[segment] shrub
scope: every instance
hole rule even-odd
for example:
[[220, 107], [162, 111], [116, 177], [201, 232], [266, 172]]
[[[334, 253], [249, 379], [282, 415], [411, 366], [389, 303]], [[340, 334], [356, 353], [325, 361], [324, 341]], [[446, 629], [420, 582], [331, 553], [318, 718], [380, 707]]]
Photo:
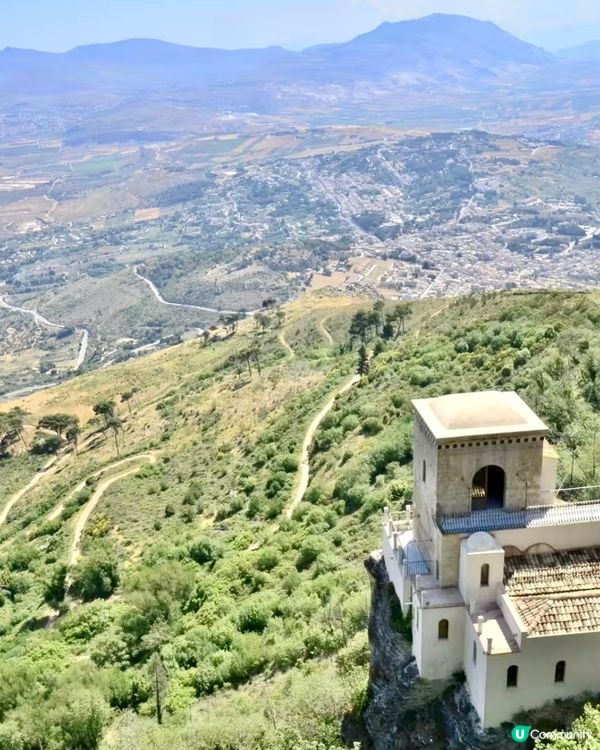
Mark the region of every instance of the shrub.
[[241, 632], [254, 632], [259, 633], [263, 632], [267, 624], [271, 614], [270, 609], [266, 603], [259, 600], [255, 600], [243, 605], [240, 609], [238, 616], [238, 627]]
[[206, 537], [195, 540], [188, 546], [188, 553], [192, 560], [199, 564], [203, 565], [209, 563], [214, 563], [218, 558], [222, 556], [222, 548], [213, 541]]
[[76, 594], [85, 601], [90, 601], [97, 598], [108, 598], [115, 590], [119, 582], [119, 574], [117, 558], [112, 547], [105, 543], [96, 543], [83, 559], [75, 573], [73, 584], [73, 589]]
[[383, 425], [380, 419], [373, 417], [371, 417], [364, 420], [362, 424], [361, 429], [363, 435], [368, 436], [373, 436], [379, 433], [383, 429]]
[[263, 571], [269, 571], [276, 567], [279, 564], [280, 558], [279, 554], [275, 548], [265, 548], [260, 554], [257, 560], [256, 565], [257, 569]]
[[308, 537], [301, 546], [296, 560], [296, 567], [299, 571], [307, 568], [315, 562], [324, 549], [324, 545], [322, 540], [316, 537]]

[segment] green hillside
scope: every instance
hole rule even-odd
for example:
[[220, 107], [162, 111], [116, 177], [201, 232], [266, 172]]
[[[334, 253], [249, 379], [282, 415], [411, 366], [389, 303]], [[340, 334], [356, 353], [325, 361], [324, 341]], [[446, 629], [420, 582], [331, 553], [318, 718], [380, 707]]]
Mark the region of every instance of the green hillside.
[[[512, 292], [414, 303], [406, 315], [395, 316], [393, 303], [374, 309], [373, 301], [311, 295], [261, 323], [247, 321], [221, 340], [188, 343], [121, 366], [95, 371], [18, 403], [27, 412], [20, 435], [11, 434], [4, 415], [0, 422], [8, 447], [0, 465], [0, 509], [8, 510], [0, 531], [0, 750], [242, 748], [246, 750], [342, 747], [342, 719], [355, 728], [367, 696], [369, 583], [362, 561], [378, 544], [382, 507], [402, 507], [411, 497], [411, 398], [478, 389], [516, 389], [548, 423], [561, 453], [560, 474], [565, 486], [598, 484], [600, 405], [600, 300], [597, 294]], [[53, 463], [29, 449], [50, 450], [51, 427], [35, 433], [38, 419], [58, 412], [77, 416], [82, 427], [75, 450], [61, 451]], [[301, 478], [301, 448], [314, 417], [345, 386], [311, 440], [309, 486], [297, 508], [293, 501]], [[371, 356], [359, 384], [348, 383], [358, 366], [360, 338]], [[92, 410], [101, 401], [115, 400], [108, 417]], [[587, 497], [584, 490], [567, 494], [575, 501]]]

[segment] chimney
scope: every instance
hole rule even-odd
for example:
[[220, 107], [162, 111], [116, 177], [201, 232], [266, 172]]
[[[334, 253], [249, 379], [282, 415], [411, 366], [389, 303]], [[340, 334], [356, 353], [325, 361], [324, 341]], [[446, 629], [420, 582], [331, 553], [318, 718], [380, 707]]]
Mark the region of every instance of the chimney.
[[476, 626], [476, 630], [477, 634], [481, 634], [482, 632], [483, 625], [484, 619], [483, 615], [478, 615], [477, 617]]
[[493, 639], [492, 638], [488, 638], [487, 641], [487, 653], [490, 654], [492, 653], [492, 643]]

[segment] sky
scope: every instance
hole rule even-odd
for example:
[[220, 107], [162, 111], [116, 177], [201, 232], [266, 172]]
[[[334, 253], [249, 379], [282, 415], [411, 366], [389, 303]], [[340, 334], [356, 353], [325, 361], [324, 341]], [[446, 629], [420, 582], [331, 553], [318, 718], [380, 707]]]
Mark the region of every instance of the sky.
[[552, 51], [600, 38], [600, 2], [596, 0], [0, 0], [0, 49], [9, 46], [55, 51], [63, 51], [79, 45], [137, 37], [156, 38], [189, 45], [231, 48], [277, 45], [298, 49], [317, 43], [343, 41], [373, 28], [383, 21], [399, 21], [438, 12], [463, 14], [484, 20], [491, 20], [525, 40], [540, 45]]

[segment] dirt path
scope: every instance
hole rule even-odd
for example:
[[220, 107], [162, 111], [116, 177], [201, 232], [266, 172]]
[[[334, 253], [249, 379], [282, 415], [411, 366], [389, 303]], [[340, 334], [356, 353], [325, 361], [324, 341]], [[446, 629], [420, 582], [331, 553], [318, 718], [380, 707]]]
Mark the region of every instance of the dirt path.
[[325, 326], [325, 322], [328, 318], [328, 316], [318, 321], [318, 327], [320, 332], [327, 341], [329, 345], [333, 345], [334, 343], [333, 339], [329, 332]]
[[415, 337], [417, 340], [420, 336], [423, 322], [428, 322], [430, 321], [439, 315], [450, 306], [450, 303], [445, 304], [433, 313], [426, 318], [415, 332]]
[[49, 462], [42, 470], [35, 474], [28, 484], [10, 497], [0, 513], [0, 525], [4, 524], [10, 512], [15, 504], [20, 500], [31, 490], [35, 487], [44, 479], [54, 474], [70, 456], [68, 452], [60, 458]]
[[354, 375], [337, 389], [315, 417], [313, 419], [309, 426], [304, 439], [301, 450], [301, 461], [297, 476], [295, 489], [290, 503], [286, 509], [285, 513], [285, 517], [289, 519], [292, 515], [295, 509], [301, 501], [307, 489], [310, 475], [309, 456], [310, 449], [316, 432], [324, 418], [332, 408], [337, 397], [351, 389], [354, 385], [360, 381], [360, 375]]
[[[108, 477], [100, 483], [78, 517], [73, 532], [68, 565], [71, 570], [77, 564], [80, 553], [80, 543], [85, 527], [98, 503], [108, 488], [113, 484], [138, 471], [141, 466], [136, 465], [122, 472]], [[101, 471], [107, 471], [127, 462], [148, 462], [152, 464], [156, 462], [156, 455], [152, 453], [148, 453], [130, 457], [117, 462], [106, 467]]]
[[152, 462], [155, 462], [149, 457], [155, 454], [141, 454], [121, 459], [97, 470], [92, 473], [87, 477], [82, 480], [65, 496], [63, 500], [51, 510], [47, 517], [48, 520], [53, 520], [60, 516], [67, 502], [79, 492], [85, 488], [89, 479], [97, 478], [114, 469], [123, 465], [146, 458]]
[[295, 353], [294, 351], [287, 341], [284, 336], [284, 332], [282, 330], [278, 336], [278, 340], [284, 349], [286, 349], [288, 359], [291, 360], [295, 358]]

